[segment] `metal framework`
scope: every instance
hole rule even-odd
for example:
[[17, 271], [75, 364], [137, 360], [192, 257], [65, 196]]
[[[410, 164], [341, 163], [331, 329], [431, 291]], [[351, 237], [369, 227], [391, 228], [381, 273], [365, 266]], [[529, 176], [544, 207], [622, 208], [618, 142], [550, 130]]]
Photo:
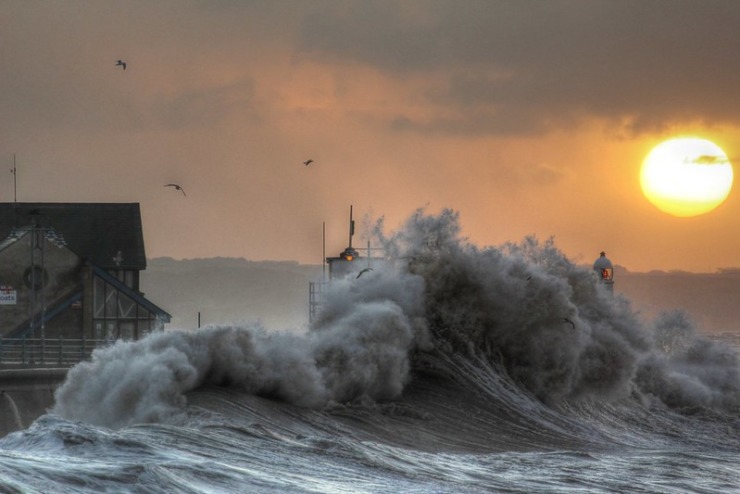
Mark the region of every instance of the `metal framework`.
[[84, 360], [88, 360], [95, 349], [110, 344], [109, 341], [97, 339], [74, 339], [64, 338], [52, 339], [30, 338], [0, 338], [0, 368], [37, 367], [71, 367]]

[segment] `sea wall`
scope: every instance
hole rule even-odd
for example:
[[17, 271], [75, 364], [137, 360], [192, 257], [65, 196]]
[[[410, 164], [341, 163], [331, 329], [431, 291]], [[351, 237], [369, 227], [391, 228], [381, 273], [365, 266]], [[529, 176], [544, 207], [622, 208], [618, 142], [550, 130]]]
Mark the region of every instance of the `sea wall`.
[[12, 432], [25, 429], [39, 417], [47, 412], [54, 404], [54, 392], [57, 387], [62, 384], [66, 376], [68, 368], [23, 368], [19, 369], [0, 369], [0, 438]]

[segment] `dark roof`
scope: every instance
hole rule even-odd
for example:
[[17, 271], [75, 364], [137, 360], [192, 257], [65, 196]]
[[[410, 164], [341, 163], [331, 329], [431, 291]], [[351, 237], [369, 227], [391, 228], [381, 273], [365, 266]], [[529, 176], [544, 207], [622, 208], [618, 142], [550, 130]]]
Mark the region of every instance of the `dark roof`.
[[[142, 270], [146, 268], [146, 259], [139, 203], [13, 203], [0, 203], [0, 240], [7, 238], [13, 229], [29, 227], [34, 224], [40, 227], [50, 227], [65, 240], [67, 247], [81, 257], [104, 269]], [[120, 250], [120, 265], [114, 260]]]

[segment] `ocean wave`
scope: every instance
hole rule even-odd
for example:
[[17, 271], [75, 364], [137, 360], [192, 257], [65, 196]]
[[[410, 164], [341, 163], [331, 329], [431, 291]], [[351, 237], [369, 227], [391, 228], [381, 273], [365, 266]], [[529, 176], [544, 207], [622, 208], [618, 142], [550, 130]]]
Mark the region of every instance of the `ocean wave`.
[[[458, 435], [444, 428], [415, 446], [423, 449], [435, 441], [453, 447], [464, 445], [510, 448], [561, 444], [596, 444], [617, 439], [614, 410], [620, 406], [637, 412], [618, 412], [625, 420], [657, 410], [668, 414], [732, 416], [740, 406], [740, 377], [737, 355], [727, 347], [702, 337], [682, 312], [666, 313], [654, 321], [642, 321], [624, 298], [607, 293], [589, 268], [572, 263], [548, 240], [542, 243], [532, 236], [517, 244], [480, 248], [461, 238], [457, 214], [449, 210], [432, 216], [420, 210], [399, 231], [386, 235], [379, 221], [374, 234], [389, 254], [391, 260], [367, 275], [334, 280], [317, 320], [307, 333], [268, 332], [257, 325], [215, 326], [193, 331], [166, 331], [136, 342], [120, 342], [94, 353], [91, 361], [74, 367], [56, 393], [53, 414], [115, 429], [140, 423], [167, 423], [184, 418], [195, 390], [218, 386], [310, 410], [336, 414], [351, 409], [354, 423], [361, 423], [359, 410], [378, 410], [423, 422], [425, 417], [445, 416], [468, 432]], [[373, 414], [372, 431], [379, 431], [377, 416]], [[405, 436], [392, 427], [386, 435]], [[476, 418], [465, 413], [475, 409]]]

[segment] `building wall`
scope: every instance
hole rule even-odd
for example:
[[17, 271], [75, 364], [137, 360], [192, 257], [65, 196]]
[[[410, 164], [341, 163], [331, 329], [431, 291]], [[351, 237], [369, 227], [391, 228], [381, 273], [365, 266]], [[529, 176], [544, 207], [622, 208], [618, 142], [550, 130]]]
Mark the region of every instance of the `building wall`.
[[0, 369], [0, 437], [27, 428], [37, 419], [46, 413], [54, 404], [54, 391], [65, 380], [67, 369], [45, 368], [27, 369]]
[[[27, 232], [0, 252], [0, 286], [5, 286], [6, 293], [11, 291], [15, 293], [15, 304], [0, 304], [0, 335], [6, 335], [30, 319], [32, 311], [39, 315], [80, 289], [82, 281], [82, 260], [66, 247], [59, 247], [44, 238], [41, 232], [32, 233]], [[33, 268], [36, 273], [35, 277], [30, 274]]]

